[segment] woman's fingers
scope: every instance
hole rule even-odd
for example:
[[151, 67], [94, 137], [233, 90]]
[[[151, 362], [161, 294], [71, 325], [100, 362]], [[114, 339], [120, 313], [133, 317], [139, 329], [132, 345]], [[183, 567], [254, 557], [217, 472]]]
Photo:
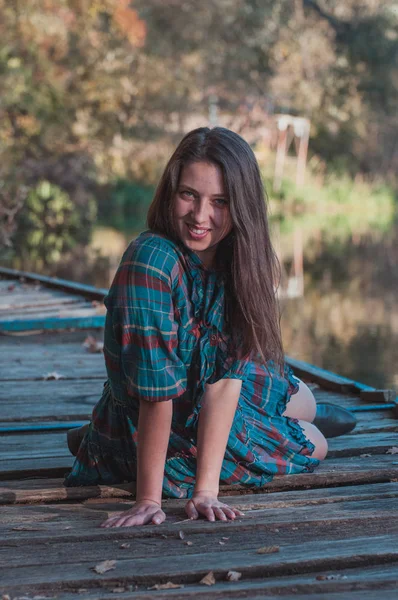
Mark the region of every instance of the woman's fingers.
[[162, 510], [158, 510], [152, 518], [152, 522], [157, 525], [161, 524], [165, 520], [166, 516], [164, 512]]
[[199, 518], [199, 514], [192, 500], [191, 500], [186, 504], [185, 509], [185, 511], [187, 515], [190, 519], [195, 519], [195, 520]]
[[218, 519], [222, 521], [224, 521], [228, 520], [228, 517], [227, 512], [225, 507], [220, 508], [216, 507], [214, 507], [213, 510], [216, 517]]
[[165, 520], [166, 516], [164, 512], [160, 509], [153, 511], [138, 511], [135, 514], [128, 511], [117, 516], [108, 518], [105, 522], [101, 524], [101, 527], [107, 528], [114, 527], [127, 527], [144, 525], [152, 522], [154, 524], [161, 524]]

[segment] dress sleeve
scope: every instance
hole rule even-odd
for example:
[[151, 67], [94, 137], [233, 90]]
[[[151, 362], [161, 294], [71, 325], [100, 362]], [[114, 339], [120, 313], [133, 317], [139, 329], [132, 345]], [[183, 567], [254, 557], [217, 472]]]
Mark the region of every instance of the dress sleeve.
[[121, 348], [121, 371], [126, 381], [127, 391], [130, 396], [148, 401], [166, 401], [177, 397], [185, 392], [187, 385], [187, 368], [178, 355], [178, 324], [175, 319], [172, 292], [172, 282], [178, 268], [176, 254], [165, 244], [151, 242], [133, 247], [132, 251], [127, 250], [116, 275], [111, 290], [112, 312], [116, 336]]

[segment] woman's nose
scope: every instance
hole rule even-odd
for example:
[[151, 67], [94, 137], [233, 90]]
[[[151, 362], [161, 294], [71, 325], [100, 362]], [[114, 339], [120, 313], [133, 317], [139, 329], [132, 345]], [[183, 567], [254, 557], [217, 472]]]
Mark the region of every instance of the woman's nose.
[[193, 213], [196, 221], [199, 224], [205, 223], [208, 221], [210, 214], [210, 208], [209, 204], [206, 199], [202, 198], [201, 199], [197, 199], [194, 205]]

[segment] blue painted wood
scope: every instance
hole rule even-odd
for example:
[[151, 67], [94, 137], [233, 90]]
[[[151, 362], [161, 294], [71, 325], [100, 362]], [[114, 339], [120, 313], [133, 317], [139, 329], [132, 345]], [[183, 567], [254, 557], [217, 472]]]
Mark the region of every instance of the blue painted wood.
[[0, 434], [23, 433], [43, 432], [48, 431], [65, 431], [73, 428], [77, 428], [82, 426], [88, 423], [88, 421], [81, 422], [74, 422], [52, 423], [36, 425], [33, 424], [17, 426], [7, 427], [0, 427]]
[[3, 319], [5, 320], [0, 321], [0, 332], [14, 332], [40, 330], [60, 330], [74, 328], [82, 329], [97, 328], [103, 328], [105, 324], [105, 315], [92, 315], [94, 316], [76, 317], [71, 317], [39, 319], [34, 319], [34, 318], [23, 320]]
[[362, 390], [375, 391], [375, 388], [336, 374], [327, 370], [317, 367], [309, 363], [295, 359], [289, 356], [285, 356], [286, 363], [299, 375], [308, 375], [314, 383], [318, 380], [321, 385], [327, 383], [331, 384], [331, 389], [336, 389], [347, 392], [358, 393]]

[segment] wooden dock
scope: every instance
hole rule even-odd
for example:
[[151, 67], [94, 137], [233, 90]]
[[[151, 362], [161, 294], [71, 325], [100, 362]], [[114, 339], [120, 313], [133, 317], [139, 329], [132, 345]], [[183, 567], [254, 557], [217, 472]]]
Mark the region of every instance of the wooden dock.
[[[274, 598], [357, 600], [398, 597], [398, 472], [397, 407], [395, 397], [296, 361], [290, 361], [298, 376], [310, 383], [317, 399], [331, 401], [354, 410], [359, 422], [352, 434], [331, 440], [329, 456], [315, 473], [277, 477], [258, 494], [234, 487], [223, 487], [223, 500], [243, 510], [245, 516], [232, 522], [187, 521], [183, 508], [185, 501], [165, 500], [166, 524], [136, 528], [100, 529], [99, 525], [106, 517], [131, 506], [133, 496], [128, 486], [63, 488], [63, 477], [74, 462], [66, 447], [66, 429], [87, 421], [103, 387], [105, 372], [101, 350], [102, 329], [84, 330], [85, 322], [68, 326], [65, 315], [57, 318], [53, 302], [50, 319], [59, 319], [59, 332], [8, 327], [0, 338], [0, 530], [0, 590], [5, 600], [26, 599], [128, 599], [243, 598], [247, 599]], [[32, 289], [12, 287], [11, 273], [0, 284], [0, 310], [8, 324], [24, 313], [15, 311], [15, 301], [25, 305]], [[30, 323], [44, 307], [37, 298], [30, 304]], [[83, 293], [81, 302], [92, 303], [93, 297]], [[34, 293], [49, 294], [38, 287]]]

